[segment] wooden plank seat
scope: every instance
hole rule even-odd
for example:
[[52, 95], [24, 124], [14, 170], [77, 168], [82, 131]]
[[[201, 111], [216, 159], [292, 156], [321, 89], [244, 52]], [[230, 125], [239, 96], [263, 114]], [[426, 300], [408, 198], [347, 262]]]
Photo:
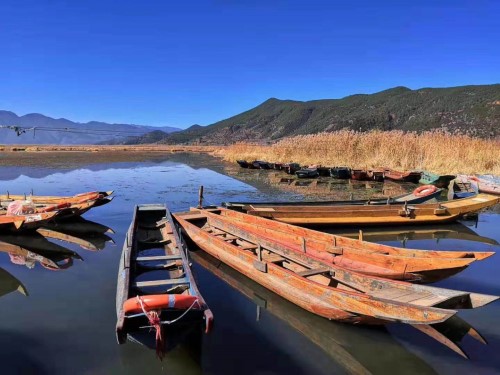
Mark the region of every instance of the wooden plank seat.
[[297, 274], [303, 277], [307, 277], [324, 273], [328, 272], [331, 270], [328, 268], [317, 268], [315, 269], [311, 269], [299, 272], [297, 272]]
[[181, 256], [177, 254], [173, 254], [175, 255], [170, 255], [150, 256], [140, 256], [136, 258], [136, 261], [139, 262], [151, 261], [164, 260], [174, 260], [181, 259]]
[[160, 280], [142, 281], [136, 282], [134, 283], [134, 287], [139, 288], [145, 287], [162, 286], [172, 285], [185, 284], [189, 284], [190, 282], [188, 278], [186, 277], [182, 277], [184, 278], [170, 279]]

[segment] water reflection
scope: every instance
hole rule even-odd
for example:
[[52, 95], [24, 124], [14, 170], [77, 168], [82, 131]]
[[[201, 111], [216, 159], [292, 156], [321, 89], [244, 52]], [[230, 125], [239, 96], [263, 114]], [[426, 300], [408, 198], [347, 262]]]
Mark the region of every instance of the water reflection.
[[322, 231], [347, 237], [357, 239], [361, 239], [371, 242], [398, 242], [400, 247], [407, 247], [410, 241], [423, 240], [434, 240], [438, 245], [440, 240], [449, 239], [461, 240], [478, 242], [490, 245], [500, 245], [497, 240], [477, 234], [472, 228], [460, 222], [444, 224], [438, 226], [434, 225], [398, 227], [365, 227], [360, 231], [358, 227], [345, 227], [341, 228], [329, 227], [321, 227]]
[[388, 369], [395, 373], [433, 374], [437, 373], [427, 363], [404, 348], [382, 327], [356, 327], [329, 321], [306, 311], [280, 297], [271, 291], [259, 285], [203, 251], [199, 250], [190, 253], [193, 260], [254, 302], [256, 306], [255, 320], [259, 321], [263, 308], [305, 336], [333, 359], [345, 372], [359, 374], [386, 373]]
[[55, 270], [62, 270], [70, 268], [73, 264], [73, 260], [83, 260], [82, 256], [78, 253], [54, 242], [48, 240], [49, 238], [58, 240], [62, 242], [75, 244], [86, 250], [95, 251], [104, 249], [108, 242], [114, 243], [114, 240], [105, 233], [115, 233], [108, 227], [79, 217], [69, 221], [49, 224], [34, 231], [4, 232], [0, 232], [0, 251], [8, 254], [10, 260], [13, 264], [26, 266], [29, 269], [33, 269], [38, 262], [44, 269]]
[[0, 268], [0, 297], [1, 297], [16, 291], [26, 296], [29, 294], [25, 286], [18, 279], [8, 272], [2, 268]]

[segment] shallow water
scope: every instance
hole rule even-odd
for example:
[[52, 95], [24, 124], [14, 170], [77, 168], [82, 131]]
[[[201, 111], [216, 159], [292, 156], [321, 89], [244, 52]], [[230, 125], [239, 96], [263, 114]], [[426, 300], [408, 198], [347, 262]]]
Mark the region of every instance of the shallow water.
[[[109, 374], [117, 373], [222, 374], [288, 374], [401, 373], [423, 374], [500, 373], [500, 328], [496, 319], [500, 312], [500, 303], [496, 302], [481, 309], [462, 311], [458, 314], [482, 333], [490, 344], [486, 346], [468, 337], [461, 344], [471, 359], [467, 360], [410, 327], [395, 324], [387, 329], [343, 325], [317, 317], [291, 304], [249, 280], [201, 253], [194, 256], [194, 269], [201, 291], [215, 316], [213, 333], [201, 337], [201, 341], [178, 345], [159, 362], [153, 350], [135, 343], [117, 345], [115, 337], [115, 300], [118, 260], [135, 203], [167, 203], [173, 212], [197, 205], [199, 185], [205, 185], [205, 204], [216, 204], [230, 200], [277, 200], [321, 197], [325, 199], [350, 197], [359, 198], [390, 192], [397, 194], [410, 190], [413, 186], [333, 183], [326, 179], [303, 186], [281, 181], [286, 175], [273, 171], [248, 171], [206, 156], [181, 154], [141, 161], [86, 165], [72, 165], [66, 168], [38, 167], [0, 167], [0, 190], [28, 194], [32, 188], [37, 195], [69, 195], [90, 190], [116, 190], [113, 203], [89, 211], [84, 218], [113, 229], [115, 233], [106, 233], [115, 243], [108, 241], [102, 250], [89, 251], [73, 243], [50, 240], [79, 254], [84, 261], [75, 260], [70, 267], [59, 271], [47, 270], [38, 263], [32, 268], [12, 263], [8, 254], [0, 251], [0, 286], [8, 283], [6, 272], [24, 284], [29, 297], [15, 291], [1, 296], [0, 323], [0, 357], [3, 373], [76, 373]], [[364, 229], [365, 239], [400, 246], [428, 249], [498, 250], [500, 215], [491, 212], [479, 215], [479, 220], [437, 227]], [[461, 273], [435, 285], [500, 295], [499, 273], [500, 258], [494, 257], [475, 263]], [[357, 236], [358, 227], [328, 230]], [[86, 238], [103, 246], [103, 239], [96, 233], [88, 233]]]

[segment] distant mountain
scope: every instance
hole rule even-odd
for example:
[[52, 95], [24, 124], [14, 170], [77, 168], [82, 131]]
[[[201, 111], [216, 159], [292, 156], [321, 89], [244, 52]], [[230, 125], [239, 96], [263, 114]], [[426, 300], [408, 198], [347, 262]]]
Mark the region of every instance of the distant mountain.
[[443, 128], [482, 137], [494, 137], [500, 135], [500, 84], [493, 85], [467, 86], [444, 88], [425, 88], [414, 90], [404, 87], [397, 87], [370, 95], [362, 94], [354, 95], [339, 99], [314, 100], [305, 102], [272, 98], [250, 110], [222, 121], [203, 127], [196, 125], [185, 130], [167, 135], [160, 143], [194, 143], [225, 144], [240, 141], [250, 141], [275, 140], [289, 136], [339, 130], [345, 128], [363, 131], [372, 129], [389, 130], [420, 131]]
[[127, 141], [132, 134], [134, 138], [152, 132], [160, 131], [163, 135], [153, 141], [157, 141], [163, 138], [171, 132], [179, 131], [180, 129], [172, 127], [161, 127], [145, 126], [129, 124], [112, 124], [94, 121], [83, 123], [74, 122], [66, 119], [56, 119], [35, 113], [22, 116], [18, 116], [12, 112], [0, 110], [0, 126], [18, 126], [24, 128], [36, 128], [19, 135], [19, 137], [13, 129], [0, 128], [0, 144], [91, 144], [122, 143]]

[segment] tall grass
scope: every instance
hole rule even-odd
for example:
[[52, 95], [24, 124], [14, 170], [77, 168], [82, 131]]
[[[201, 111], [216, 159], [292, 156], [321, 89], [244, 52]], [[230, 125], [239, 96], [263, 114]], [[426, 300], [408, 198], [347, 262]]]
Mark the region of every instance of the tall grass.
[[258, 145], [247, 143], [239, 143], [220, 150], [220, 156], [229, 161], [235, 161], [239, 159], [254, 160], [264, 160], [272, 162], [296, 162], [302, 164], [319, 164], [327, 166], [335, 166], [344, 165], [357, 168], [365, 168], [386, 167], [404, 170], [426, 170], [441, 174], [471, 173], [500, 175], [500, 140], [479, 139], [466, 135], [455, 135], [441, 130], [421, 133], [394, 131], [384, 132], [380, 131], [360, 132], [349, 130], [342, 130], [337, 132], [298, 136], [284, 139], [272, 145]]

